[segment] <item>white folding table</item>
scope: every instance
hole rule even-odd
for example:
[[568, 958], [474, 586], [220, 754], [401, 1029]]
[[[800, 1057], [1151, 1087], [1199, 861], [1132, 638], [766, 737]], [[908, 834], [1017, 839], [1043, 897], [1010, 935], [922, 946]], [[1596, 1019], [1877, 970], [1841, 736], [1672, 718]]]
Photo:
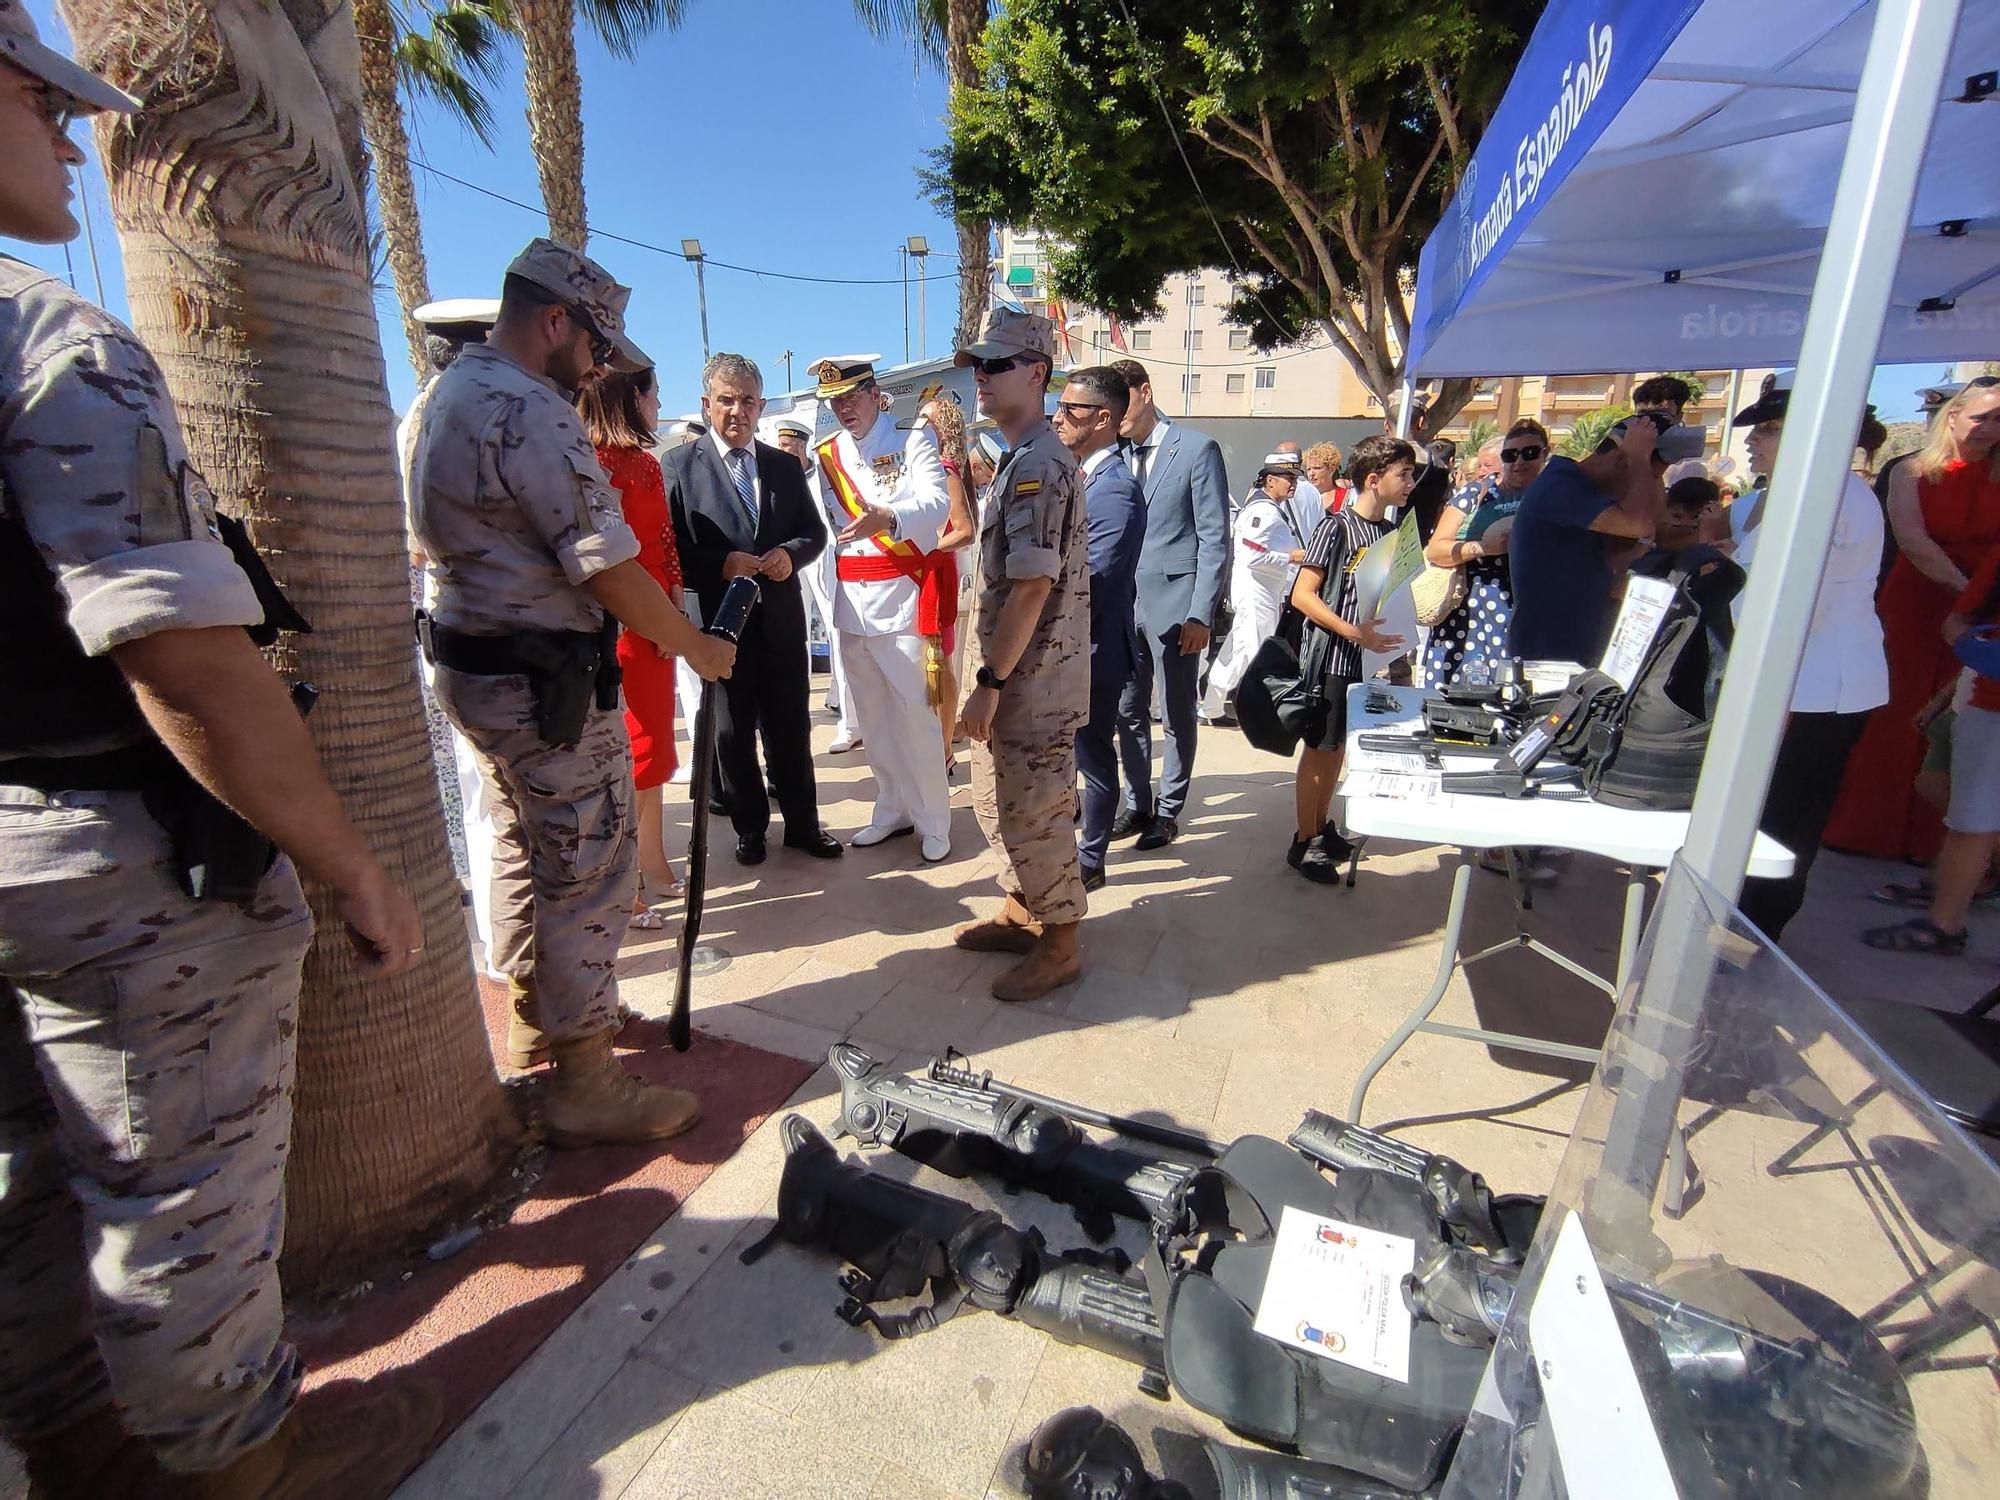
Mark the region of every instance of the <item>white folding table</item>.
[[[1349, 1097], [1347, 1119], [1359, 1123], [1368, 1088], [1381, 1069], [1419, 1031], [1545, 1056], [1595, 1063], [1599, 1050], [1431, 1020], [1454, 971], [1501, 953], [1526, 948], [1616, 998], [1628, 977], [1643, 931], [1648, 873], [1668, 866], [1688, 835], [1689, 813], [1626, 810], [1578, 796], [1537, 795], [1521, 798], [1445, 792], [1436, 771], [1422, 771], [1414, 743], [1409, 754], [1360, 745], [1362, 736], [1394, 735], [1414, 740], [1422, 726], [1423, 690], [1371, 682], [1349, 688], [1346, 751], [1339, 791], [1345, 803], [1341, 821], [1351, 835], [1455, 846], [1459, 849], [1435, 979], [1429, 990], [1362, 1070]], [[1523, 847], [1556, 848], [1602, 856], [1629, 866], [1616, 976], [1608, 980], [1524, 931], [1518, 916], [1523, 903], [1510, 867], [1510, 885], [1517, 888], [1515, 936], [1465, 956], [1459, 950], [1475, 852]], [[1780, 878], [1792, 873], [1794, 858], [1783, 846], [1759, 832], [1751, 854], [1748, 875]], [[1447, 765], [1470, 771], [1484, 768], [1486, 761], [1453, 758]], [[1371, 692], [1380, 707], [1368, 711]]]

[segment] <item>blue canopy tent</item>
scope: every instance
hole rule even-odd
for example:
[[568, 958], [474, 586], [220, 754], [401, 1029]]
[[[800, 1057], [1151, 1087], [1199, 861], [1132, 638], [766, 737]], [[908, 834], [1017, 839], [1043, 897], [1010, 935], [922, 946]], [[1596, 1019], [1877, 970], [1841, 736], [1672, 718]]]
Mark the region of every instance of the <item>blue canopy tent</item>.
[[[1421, 256], [1409, 362], [1412, 377], [1789, 364], [1799, 367], [1737, 634], [1718, 704], [1683, 859], [1725, 897], [1740, 890], [1829, 548], [1838, 507], [1806, 501], [1840, 493], [1875, 362], [1995, 357], [2000, 347], [2000, 5], [1993, 0], [1562, 0], [1551, 0], [1456, 198]], [[1606, 1220], [1641, 1225], [1674, 1139], [1678, 1081], [1696, 1044], [1715, 959], [1682, 882], [1669, 882], [1623, 1021], [1654, 1085], [1622, 1091], [1606, 1129], [1606, 1166], [1594, 1187]]]

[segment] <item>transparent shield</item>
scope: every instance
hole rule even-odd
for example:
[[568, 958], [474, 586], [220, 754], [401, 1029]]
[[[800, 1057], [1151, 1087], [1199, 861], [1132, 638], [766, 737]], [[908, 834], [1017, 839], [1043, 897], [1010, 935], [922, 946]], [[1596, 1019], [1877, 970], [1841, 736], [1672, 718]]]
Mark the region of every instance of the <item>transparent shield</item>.
[[2000, 1487], [2000, 1174], [1991, 1158], [1925, 1092], [1968, 1115], [2000, 1109], [2000, 1090], [1959, 1087], [1968, 1058], [2000, 1058], [2000, 1019], [1943, 1018], [1919, 1008], [1924, 972], [1913, 963], [1911, 1005], [1855, 1013], [1925, 1080], [1922, 1087], [1697, 876], [1678, 863], [1669, 873], [1443, 1492], [1445, 1500], [1564, 1495], [1990, 1497]]

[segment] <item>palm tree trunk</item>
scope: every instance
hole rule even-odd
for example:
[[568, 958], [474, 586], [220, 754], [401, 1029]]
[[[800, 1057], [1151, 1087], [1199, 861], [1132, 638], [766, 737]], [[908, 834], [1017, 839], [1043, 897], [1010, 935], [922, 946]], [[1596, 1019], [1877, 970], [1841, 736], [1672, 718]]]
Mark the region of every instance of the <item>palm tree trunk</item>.
[[[961, 217], [956, 222], [960, 267], [957, 347], [964, 347], [977, 340], [985, 314], [990, 284], [989, 250], [991, 225], [982, 217]], [[987, 21], [987, 0], [947, 0], [946, 65], [952, 96], [977, 86], [979, 78], [973, 49]]]
[[586, 249], [587, 236], [583, 174], [584, 150], [581, 114], [582, 87], [575, 53], [575, 0], [513, 0], [514, 27], [522, 45], [529, 130], [551, 237], [578, 250]]
[[354, 24], [359, 46], [360, 105], [366, 139], [373, 149], [373, 168], [388, 262], [401, 310], [409, 355], [419, 387], [430, 373], [422, 331], [411, 314], [430, 299], [421, 222], [417, 207], [395, 61], [396, 27], [388, 0], [353, 0]]
[[125, 257], [134, 326], [163, 365], [194, 459], [230, 511], [244, 520], [283, 586], [317, 628], [273, 652], [279, 670], [322, 689], [311, 729], [337, 789], [387, 865], [416, 897], [427, 939], [420, 967], [388, 982], [362, 978], [323, 889], [307, 886], [321, 929], [307, 960], [300, 1026], [285, 1273], [292, 1292], [339, 1288], [490, 1202], [518, 1148], [519, 1125], [492, 1071], [414, 672], [403, 527], [383, 358], [372, 302], [364, 205], [359, 188], [358, 67], [344, 0], [61, 0], [79, 55], [147, 102], [137, 117], [100, 117], [97, 132]]

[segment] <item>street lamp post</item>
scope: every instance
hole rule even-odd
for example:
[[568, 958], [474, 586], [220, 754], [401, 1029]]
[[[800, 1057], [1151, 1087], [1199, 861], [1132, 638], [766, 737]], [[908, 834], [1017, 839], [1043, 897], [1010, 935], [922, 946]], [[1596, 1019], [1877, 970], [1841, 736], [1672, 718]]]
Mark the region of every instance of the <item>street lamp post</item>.
[[[926, 277], [927, 257], [930, 252], [926, 236], [913, 235], [908, 238], [905, 248], [908, 256], [917, 262], [919, 314], [917, 356], [922, 359], [927, 353], [927, 284]], [[906, 362], [908, 358], [908, 351], [906, 347]]]
[[710, 341], [705, 291], [704, 254], [699, 239], [684, 238], [681, 243], [681, 251], [685, 259], [692, 263], [696, 275], [703, 349], [705, 364], [710, 356]]
[[898, 253], [902, 287], [903, 363], [908, 364], [910, 360], [909, 275], [907, 246], [898, 246]]

